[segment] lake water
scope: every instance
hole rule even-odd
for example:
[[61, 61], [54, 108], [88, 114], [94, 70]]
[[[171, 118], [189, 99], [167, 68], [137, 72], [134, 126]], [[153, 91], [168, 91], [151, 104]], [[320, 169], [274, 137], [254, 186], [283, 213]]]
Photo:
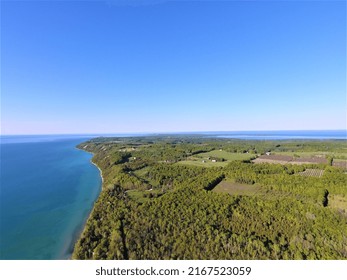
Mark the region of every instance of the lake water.
[[78, 237], [98, 195], [101, 189], [101, 179], [99, 171], [90, 161], [92, 155], [74, 147], [89, 138], [81, 136], [1, 136], [1, 173], [0, 206], [0, 259], [68, 259], [71, 255], [74, 243]]
[[293, 130], [291, 131], [244, 131], [222, 132], [209, 132], [203, 133], [209, 137], [228, 138], [248, 140], [330, 140], [347, 140], [347, 130], [299, 130], [295, 131]]

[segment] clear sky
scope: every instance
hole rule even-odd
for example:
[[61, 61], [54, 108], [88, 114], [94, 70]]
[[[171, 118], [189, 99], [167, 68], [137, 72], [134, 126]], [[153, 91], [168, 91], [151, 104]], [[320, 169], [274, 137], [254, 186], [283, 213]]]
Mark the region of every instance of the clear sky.
[[126, 1], [1, 1], [1, 134], [99, 133], [257, 130], [346, 129], [346, 1]]

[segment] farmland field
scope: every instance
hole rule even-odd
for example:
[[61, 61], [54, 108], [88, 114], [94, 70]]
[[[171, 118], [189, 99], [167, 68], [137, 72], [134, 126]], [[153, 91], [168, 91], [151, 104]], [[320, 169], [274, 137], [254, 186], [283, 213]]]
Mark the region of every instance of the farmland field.
[[227, 161], [242, 160], [249, 160], [255, 156], [254, 154], [242, 153], [232, 153], [224, 151], [216, 150], [214, 150], [209, 152], [197, 154], [194, 156], [201, 158], [201, 159], [205, 159], [209, 157], [223, 158]]
[[201, 158], [200, 160], [196, 159], [197, 160], [190, 160], [180, 161], [175, 164], [184, 165], [192, 166], [209, 167], [223, 167], [227, 165], [228, 163], [227, 161], [221, 162], [214, 162], [210, 161], [202, 162]]
[[[224, 151], [217, 150], [213, 150], [213, 151], [203, 153], [195, 154], [196, 155], [190, 157], [186, 160], [178, 162], [178, 164], [185, 165], [199, 166], [206, 167], [222, 167], [226, 166], [229, 162], [237, 160], [249, 160], [254, 157], [254, 155], [245, 153], [232, 153]], [[216, 162], [211, 161], [214, 157], [216, 160]], [[221, 159], [225, 159], [222, 162]]]
[[347, 160], [338, 159], [334, 159], [332, 165], [336, 167], [342, 168], [346, 170], [347, 170]]
[[234, 182], [234, 181], [225, 180], [221, 182], [212, 190], [215, 192], [223, 193], [227, 193], [233, 195], [254, 195], [260, 193], [261, 189], [259, 186], [255, 185], [243, 184]]
[[324, 172], [324, 170], [314, 169], [306, 169], [305, 171], [297, 173], [299, 175], [309, 177], [322, 177], [322, 176]]
[[341, 213], [347, 216], [347, 198], [340, 195], [331, 195], [329, 198], [329, 207], [336, 209]]
[[320, 151], [316, 151], [314, 152], [277, 152], [274, 154], [283, 155], [287, 155], [295, 157], [305, 158], [316, 157], [332, 157], [335, 159], [347, 159], [347, 153], [345, 152], [334, 152]]

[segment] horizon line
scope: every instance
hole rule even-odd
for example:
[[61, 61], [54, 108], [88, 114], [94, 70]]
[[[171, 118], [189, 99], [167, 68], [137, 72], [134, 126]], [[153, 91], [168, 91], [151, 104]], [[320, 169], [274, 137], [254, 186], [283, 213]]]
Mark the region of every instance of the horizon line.
[[185, 134], [192, 133], [190, 134], [207, 133], [216, 133], [239, 132], [285, 132], [296, 131], [300, 132], [309, 131], [345, 131], [347, 134], [347, 128], [342, 128], [340, 129], [291, 129], [285, 130], [287, 129], [281, 130], [232, 130], [198, 131], [177, 131], [155, 132], [156, 131], [148, 132], [101, 132], [79, 133], [46, 133], [20, 134], [22, 133], [14, 134], [4, 134], [0, 133], [0, 136], [46, 136], [71, 135], [71, 136], [75, 135], [82, 136], [109, 135], [120, 134], [118, 135], [131, 134], [144, 134], [148, 135], [157, 134], [178, 134], [182, 133]]

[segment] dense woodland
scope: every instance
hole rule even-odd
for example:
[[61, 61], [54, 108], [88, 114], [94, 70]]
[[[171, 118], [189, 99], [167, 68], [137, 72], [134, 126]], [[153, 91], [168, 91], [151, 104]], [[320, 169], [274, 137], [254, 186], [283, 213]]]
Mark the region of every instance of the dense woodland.
[[[79, 148], [94, 153], [93, 161], [101, 168], [104, 180], [103, 189], [86, 224], [84, 231], [75, 246], [73, 259], [347, 259], [347, 175], [345, 169], [331, 166], [334, 159], [346, 160], [347, 145], [345, 141], [247, 141], [224, 139], [212, 139], [195, 136], [169, 136], [156, 137], [110, 138], [97, 138], [81, 144]], [[326, 164], [297, 165], [285, 164], [255, 164], [251, 161], [228, 161], [225, 166], [210, 166], [206, 167], [183, 165], [179, 163], [194, 155], [199, 155], [216, 150], [221, 150], [231, 153], [249, 153], [256, 157], [267, 152], [278, 153], [292, 153], [299, 157], [304, 154], [325, 156], [328, 160]], [[218, 184], [222, 181], [247, 187], [248, 193], [241, 195], [215, 191]], [[299, 176], [306, 169], [322, 169], [322, 177]]]

